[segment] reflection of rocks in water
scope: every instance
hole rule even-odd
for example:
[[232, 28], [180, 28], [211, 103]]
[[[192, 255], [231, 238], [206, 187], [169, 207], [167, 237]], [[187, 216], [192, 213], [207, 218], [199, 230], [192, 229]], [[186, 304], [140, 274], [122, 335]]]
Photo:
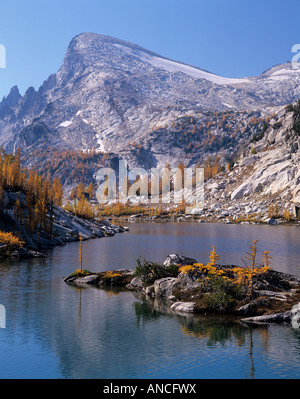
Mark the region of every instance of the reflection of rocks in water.
[[163, 298], [149, 296], [140, 291], [130, 291], [131, 294], [137, 299], [142, 301], [146, 303], [150, 306], [156, 311], [163, 314], [173, 315], [173, 313], [170, 308], [173, 303], [173, 302], [167, 299]]
[[153, 301], [153, 305], [156, 310], [164, 314], [169, 315], [173, 315], [173, 314], [170, 309], [172, 302], [166, 299], [154, 298]]
[[224, 343], [234, 337], [241, 343], [243, 343], [245, 335], [250, 329], [240, 324], [237, 319], [213, 316], [200, 316], [189, 314], [175, 314], [171, 311], [170, 306], [171, 302], [161, 298], [156, 298], [146, 297], [140, 293], [141, 294], [135, 293], [134, 296], [141, 301], [133, 303], [133, 305], [137, 319], [138, 326], [141, 322], [146, 323], [164, 316], [172, 316], [178, 321], [181, 326], [182, 330], [185, 335], [190, 335], [201, 338], [204, 337], [209, 340], [208, 345], [214, 345], [217, 343]]
[[183, 334], [207, 340], [207, 345], [213, 347], [219, 345], [223, 345], [234, 340], [238, 346], [244, 346], [248, 344], [252, 346], [252, 336], [254, 331], [261, 335], [261, 341], [267, 344], [269, 337], [269, 333], [268, 333], [270, 326], [266, 324], [259, 325], [253, 324], [250, 327], [247, 323], [242, 323], [238, 318], [231, 316], [231, 317], [219, 315], [203, 315], [191, 316], [187, 317], [180, 317], [176, 316], [181, 325]]
[[171, 315], [173, 314], [170, 310], [170, 301], [165, 300], [157, 298], [153, 298], [146, 296], [141, 293], [136, 292], [132, 292], [134, 297], [140, 300], [139, 302], [135, 302], [133, 305], [137, 318], [137, 324], [139, 325], [140, 321], [145, 322], [155, 319], [158, 319], [160, 316]]
[[140, 325], [141, 322], [144, 323], [148, 321], [157, 319], [162, 315], [154, 309], [150, 304], [145, 301], [141, 302], [136, 302], [132, 305], [135, 311], [137, 320], [137, 325]]
[[[124, 292], [128, 292], [129, 291], [122, 287], [108, 286], [103, 286], [105, 287], [101, 287], [101, 290], [105, 292], [108, 296], [113, 295], [119, 295], [119, 294]], [[76, 284], [78, 285], [70, 285], [71, 288], [78, 292], [91, 290], [95, 290], [95, 291], [99, 290], [99, 288], [93, 285], [89, 285], [85, 284], [80, 285], [80, 283]]]
[[141, 293], [134, 292], [132, 293], [139, 301], [133, 304], [136, 315], [138, 325], [156, 320], [162, 317], [170, 316], [176, 319], [179, 324], [184, 335], [206, 340], [208, 346], [224, 345], [228, 342], [234, 340], [238, 346], [245, 345], [247, 338], [251, 339], [252, 331], [257, 330], [261, 331], [262, 337], [267, 337], [268, 325], [249, 325], [240, 321], [240, 318], [232, 316], [214, 315], [176, 314], [170, 310], [170, 301], [160, 298], [153, 298], [145, 296]]

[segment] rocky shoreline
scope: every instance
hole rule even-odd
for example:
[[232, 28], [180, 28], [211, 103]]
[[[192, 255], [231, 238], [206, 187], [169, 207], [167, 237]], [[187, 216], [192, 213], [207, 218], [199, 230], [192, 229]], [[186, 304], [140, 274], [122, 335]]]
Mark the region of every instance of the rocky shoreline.
[[[129, 291], [138, 292], [147, 298], [163, 299], [170, 301], [170, 309], [173, 314], [221, 314], [239, 316], [243, 322], [250, 323], [288, 323], [296, 328], [300, 328], [300, 279], [294, 276], [272, 270], [259, 274], [253, 278], [253, 289], [251, 295], [240, 293], [235, 305], [228, 308], [228, 303], [224, 303], [224, 299], [230, 302], [231, 297], [222, 297], [222, 287], [215, 293], [204, 284], [208, 276], [204, 274], [187, 273], [179, 270], [180, 266], [193, 265], [195, 260], [177, 255], [169, 255], [160, 267], [166, 270], [166, 276], [147, 283], [138, 274], [136, 269], [122, 269], [98, 273], [92, 273], [87, 271], [74, 273], [64, 278], [65, 283], [75, 286], [82, 287], [94, 286], [99, 288], [112, 287], [119, 287]], [[219, 272], [231, 274], [235, 273], [236, 266], [215, 266]], [[216, 302], [213, 307], [209, 302], [213, 297]], [[174, 273], [176, 265], [178, 272]], [[157, 267], [154, 263], [153, 270]]]
[[254, 225], [261, 225], [278, 226], [282, 225], [289, 226], [300, 226], [300, 221], [296, 220], [286, 221], [281, 218], [276, 219], [274, 218], [265, 217], [260, 219], [258, 218], [249, 218], [240, 216], [236, 219], [229, 217], [226, 210], [216, 213], [209, 210], [200, 215], [193, 216], [182, 214], [178, 214], [174, 216], [167, 215], [154, 217], [147, 217], [143, 215], [134, 215], [130, 216], [114, 217], [114, 219], [121, 223], [191, 223], [208, 223], [231, 224]]
[[[284, 218], [284, 213], [280, 211], [277, 217], [270, 217], [265, 203], [259, 207], [254, 207], [252, 203], [236, 202], [234, 205], [227, 202], [223, 204], [220, 200], [219, 203], [211, 203], [205, 207], [200, 214], [190, 215], [183, 212], [178, 213], [168, 210], [159, 215], [149, 216], [142, 214], [126, 215], [109, 217], [107, 220], [116, 220], [121, 223], [190, 223], [210, 223], [231, 224], [254, 225], [267, 225], [274, 226], [287, 225], [300, 226], [300, 220], [294, 216], [291, 209], [289, 214], [290, 216], [288, 220]], [[275, 199], [272, 201], [277, 203]], [[280, 207], [282, 204], [280, 201]]]
[[13, 209], [6, 209], [6, 213], [0, 210], [0, 230], [7, 232], [18, 233], [19, 238], [24, 242], [23, 246], [18, 248], [0, 243], [0, 257], [21, 258], [34, 258], [45, 257], [43, 251], [59, 245], [63, 245], [70, 242], [79, 241], [80, 237], [84, 240], [113, 236], [128, 230], [129, 228], [111, 224], [107, 221], [98, 221], [86, 219], [78, 217], [67, 211], [57, 206], [53, 206], [53, 221], [51, 234], [44, 231], [34, 231], [30, 233], [25, 229], [23, 225], [16, 221], [13, 215]]

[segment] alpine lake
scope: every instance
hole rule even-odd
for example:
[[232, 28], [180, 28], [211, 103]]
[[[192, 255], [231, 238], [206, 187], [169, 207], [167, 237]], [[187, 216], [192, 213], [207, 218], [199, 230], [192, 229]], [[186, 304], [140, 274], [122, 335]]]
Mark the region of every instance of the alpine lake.
[[[62, 279], [79, 268], [79, 242], [73, 242], [47, 251], [47, 259], [2, 260], [0, 264], [0, 302], [6, 308], [6, 328], [0, 329], [0, 378], [43, 379], [253, 379], [294, 379], [300, 377], [300, 330], [287, 325], [271, 324], [243, 324], [237, 317], [206, 315], [184, 315], [172, 314], [167, 304], [161, 299], [150, 302], [140, 293], [120, 289], [80, 288], [67, 285]], [[110, 237], [85, 241], [83, 245], [83, 264], [85, 269], [96, 272], [127, 268], [134, 269], [138, 258], [159, 262], [163, 262], [170, 253], [191, 257], [203, 263], [208, 261], [213, 244], [221, 258], [220, 263], [242, 265], [252, 240], [258, 240], [258, 252], [270, 251], [273, 269], [300, 277], [300, 226], [231, 225], [196, 223], [128, 223], [129, 231]]]

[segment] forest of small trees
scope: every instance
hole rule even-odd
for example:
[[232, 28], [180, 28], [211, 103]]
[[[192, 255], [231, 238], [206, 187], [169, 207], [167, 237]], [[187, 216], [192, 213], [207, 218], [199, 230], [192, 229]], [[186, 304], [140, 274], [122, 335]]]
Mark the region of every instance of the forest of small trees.
[[94, 186], [92, 182], [87, 186], [81, 181], [77, 186], [74, 186], [69, 195], [69, 199], [64, 205], [64, 209], [76, 215], [77, 216], [82, 217], [88, 219], [93, 219], [97, 216], [96, 209], [97, 207], [91, 204], [90, 200], [95, 196], [95, 190]]
[[4, 198], [5, 192], [23, 193], [26, 199], [24, 204], [17, 198], [14, 205], [14, 216], [17, 221], [25, 227], [27, 231], [39, 231], [43, 230], [51, 235], [52, 229], [52, 214], [54, 205], [61, 206], [63, 198], [63, 189], [60, 181], [57, 177], [52, 181], [50, 177], [44, 178], [37, 172], [33, 169], [29, 170], [22, 166], [22, 162], [20, 149], [17, 150], [15, 155], [10, 154], [6, 154], [2, 147], [0, 150], [0, 210], [4, 208]]

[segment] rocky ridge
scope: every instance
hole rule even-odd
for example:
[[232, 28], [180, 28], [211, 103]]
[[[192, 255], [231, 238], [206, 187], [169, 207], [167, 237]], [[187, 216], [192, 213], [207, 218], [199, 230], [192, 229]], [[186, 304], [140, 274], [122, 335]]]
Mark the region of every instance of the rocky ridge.
[[[172, 165], [183, 159], [188, 167], [202, 161], [204, 157], [218, 153], [225, 158], [232, 157], [261, 126], [252, 126], [249, 122], [252, 117], [263, 117], [298, 99], [300, 95], [298, 82], [300, 69], [290, 63], [275, 66], [259, 76], [236, 79], [225, 78], [189, 65], [168, 59], [134, 44], [110, 37], [91, 33], [82, 33], [71, 40], [60, 70], [49, 77], [37, 91], [31, 86], [22, 97], [15, 86], [0, 104], [0, 143], [8, 152], [12, 152], [19, 146], [27, 157], [26, 166], [38, 165], [41, 169], [49, 160], [49, 149], [87, 151], [94, 149], [98, 152], [128, 160], [129, 166], [150, 167], [163, 166], [167, 162]], [[232, 118], [222, 125], [223, 114], [231, 113]], [[60, 170], [51, 168], [51, 174], [65, 174]], [[90, 165], [91, 175], [95, 175], [94, 166]]]

